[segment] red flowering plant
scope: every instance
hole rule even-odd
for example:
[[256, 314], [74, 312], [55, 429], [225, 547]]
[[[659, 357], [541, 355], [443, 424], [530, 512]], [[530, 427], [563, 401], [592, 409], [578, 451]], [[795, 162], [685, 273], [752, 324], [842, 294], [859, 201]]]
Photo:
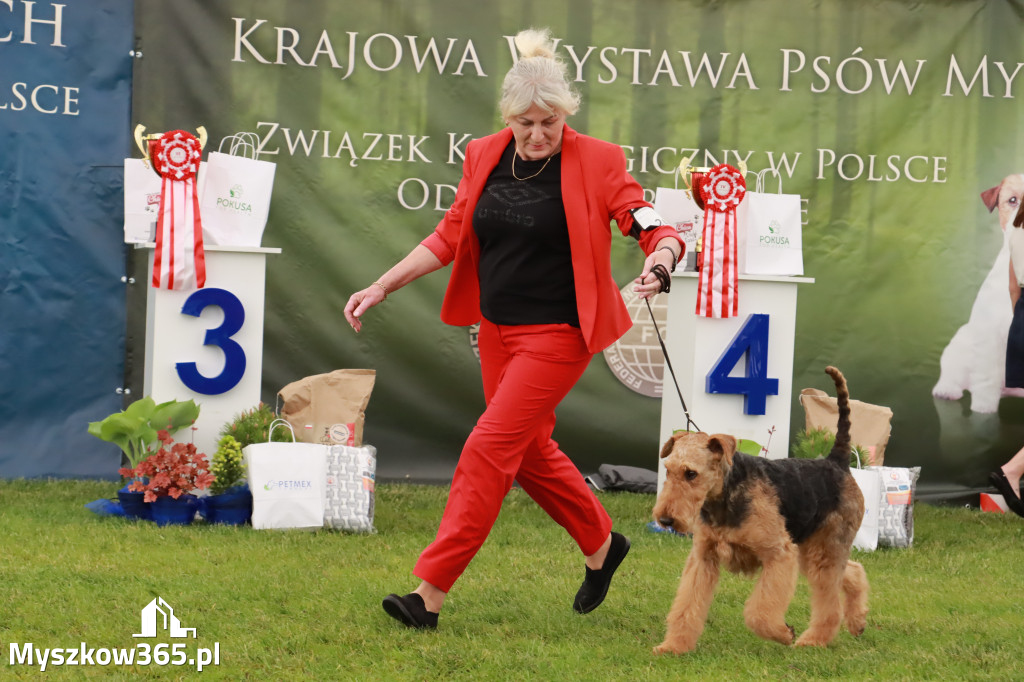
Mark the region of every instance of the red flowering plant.
[[163, 446], [133, 468], [122, 467], [119, 472], [122, 476], [135, 479], [129, 486], [131, 492], [144, 492], [144, 502], [154, 502], [158, 497], [169, 496], [176, 499], [194, 490], [208, 488], [216, 478], [211, 472], [207, 455], [197, 452], [195, 445], [191, 443], [176, 443], [166, 430], [159, 430], [158, 437]]

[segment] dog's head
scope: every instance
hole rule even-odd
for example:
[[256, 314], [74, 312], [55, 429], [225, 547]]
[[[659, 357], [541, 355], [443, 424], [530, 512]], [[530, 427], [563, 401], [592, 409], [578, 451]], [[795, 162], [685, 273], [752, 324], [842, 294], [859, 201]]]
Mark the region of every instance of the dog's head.
[[706, 499], [721, 495], [723, 483], [732, 465], [737, 443], [733, 436], [722, 434], [711, 435], [701, 432], [676, 432], [664, 445], [660, 455], [664, 462], [666, 477], [653, 511], [653, 519], [663, 526], [681, 532], [692, 532], [698, 514]]
[[988, 210], [992, 212], [998, 209], [999, 223], [1004, 232], [1012, 224], [1024, 198], [1024, 174], [1017, 174], [1007, 175], [998, 185], [982, 192], [981, 197]]

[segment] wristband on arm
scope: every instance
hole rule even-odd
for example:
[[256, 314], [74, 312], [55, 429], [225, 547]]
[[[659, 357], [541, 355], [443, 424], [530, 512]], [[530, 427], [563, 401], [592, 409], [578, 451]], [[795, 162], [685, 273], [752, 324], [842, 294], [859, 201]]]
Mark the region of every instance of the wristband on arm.
[[676, 255], [675, 250], [668, 246], [662, 246], [656, 250], [669, 250], [672, 255], [672, 266], [669, 271], [670, 273], [675, 271], [677, 265], [678, 259]]

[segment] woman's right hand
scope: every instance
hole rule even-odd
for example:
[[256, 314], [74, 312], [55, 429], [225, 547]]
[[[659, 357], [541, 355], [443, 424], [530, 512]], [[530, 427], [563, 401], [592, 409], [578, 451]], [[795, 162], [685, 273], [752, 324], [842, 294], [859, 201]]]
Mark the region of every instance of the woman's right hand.
[[425, 245], [419, 244], [405, 258], [381, 276], [378, 280], [362, 290], [351, 295], [344, 309], [344, 316], [354, 331], [359, 332], [361, 328], [360, 318], [365, 311], [386, 299], [389, 294], [420, 277], [443, 267], [443, 263]]
[[351, 295], [344, 309], [344, 316], [354, 331], [358, 333], [361, 329], [361, 322], [360, 318], [365, 311], [383, 301], [386, 297], [386, 292], [382, 286], [375, 283], [366, 288]]

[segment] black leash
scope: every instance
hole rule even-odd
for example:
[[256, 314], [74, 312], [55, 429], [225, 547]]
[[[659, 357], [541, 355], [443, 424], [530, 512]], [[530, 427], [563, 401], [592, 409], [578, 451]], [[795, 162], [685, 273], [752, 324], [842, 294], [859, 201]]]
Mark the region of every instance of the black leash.
[[[687, 422], [686, 428], [689, 432], [691, 424], [697, 432], [701, 430], [692, 419], [690, 415], [674, 372], [665, 343], [661, 334], [648, 298], [644, 298], [645, 302], [647, 306], [659, 343], [662, 349], [666, 364], [668, 368], [686, 417]], [[652, 268], [651, 272], [659, 281], [661, 285], [661, 293], [669, 293], [671, 281], [670, 275], [664, 266], [657, 264]]]

